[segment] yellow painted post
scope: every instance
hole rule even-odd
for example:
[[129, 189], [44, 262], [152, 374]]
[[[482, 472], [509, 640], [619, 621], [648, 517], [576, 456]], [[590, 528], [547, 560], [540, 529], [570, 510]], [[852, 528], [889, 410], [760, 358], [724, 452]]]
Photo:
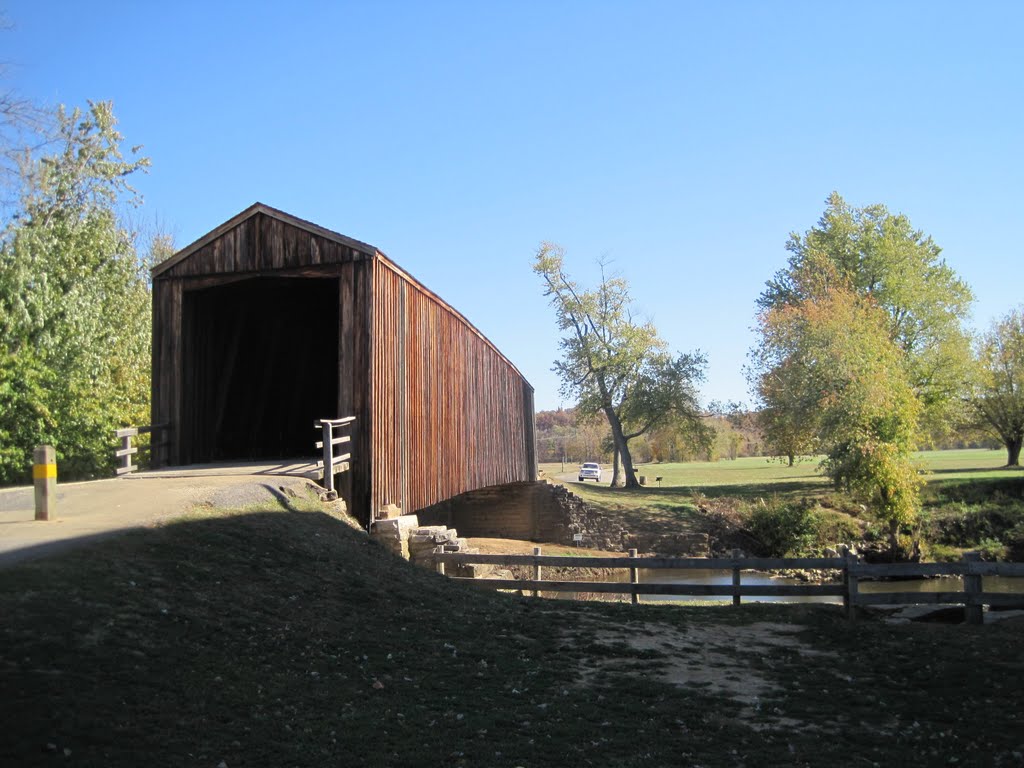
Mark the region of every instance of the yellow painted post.
[[54, 447], [47, 445], [36, 447], [33, 455], [34, 459], [33, 472], [35, 499], [35, 519], [45, 521], [55, 517], [57, 468]]

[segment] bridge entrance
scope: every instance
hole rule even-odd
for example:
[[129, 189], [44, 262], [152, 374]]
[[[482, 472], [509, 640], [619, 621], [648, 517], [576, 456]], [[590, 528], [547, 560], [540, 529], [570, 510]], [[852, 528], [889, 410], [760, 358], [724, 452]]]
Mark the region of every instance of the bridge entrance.
[[182, 464], [314, 456], [314, 420], [338, 415], [339, 321], [339, 286], [337, 278], [278, 278], [258, 277], [182, 292], [182, 387], [181, 394]]

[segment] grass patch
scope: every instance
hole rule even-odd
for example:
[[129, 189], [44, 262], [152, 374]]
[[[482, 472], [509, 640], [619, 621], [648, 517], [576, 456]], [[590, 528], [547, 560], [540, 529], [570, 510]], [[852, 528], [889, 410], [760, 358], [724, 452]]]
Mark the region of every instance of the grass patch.
[[[756, 517], [760, 508], [797, 509], [802, 505], [812, 510], [811, 526], [772, 543], [772, 551], [788, 545], [792, 553], [820, 553], [822, 547], [858, 540], [862, 534], [880, 541], [886, 539], [881, 527], [845, 495], [836, 492], [818, 472], [816, 459], [805, 460], [792, 467], [771, 459], [747, 457], [731, 461], [638, 465], [638, 473], [647, 477], [648, 487], [631, 491], [575, 482], [574, 467], [561, 474], [561, 464], [542, 465], [546, 476], [568, 483], [574, 492], [625, 529], [637, 534], [659, 534], [708, 529], [707, 509], [728, 511], [733, 517]], [[966, 549], [980, 549], [992, 558], [1024, 558], [1024, 471], [1003, 466], [1005, 452], [996, 450], [966, 449], [919, 452], [916, 459], [926, 483], [922, 496], [921, 532], [931, 559], [957, 559]], [[663, 478], [659, 488], [656, 477]]]
[[891, 627], [868, 620], [850, 627], [837, 607], [744, 605], [740, 609], [576, 604], [478, 592], [396, 559], [341, 521], [323, 513], [278, 511], [235, 513], [207, 510], [179, 523], [111, 539], [86, 549], [4, 570], [0, 582], [0, 762], [6, 765], [219, 765], [479, 766], [822, 765], [898, 761], [910, 766], [942, 764], [956, 756], [961, 764], [1017, 764], [1024, 703], [1019, 627]]

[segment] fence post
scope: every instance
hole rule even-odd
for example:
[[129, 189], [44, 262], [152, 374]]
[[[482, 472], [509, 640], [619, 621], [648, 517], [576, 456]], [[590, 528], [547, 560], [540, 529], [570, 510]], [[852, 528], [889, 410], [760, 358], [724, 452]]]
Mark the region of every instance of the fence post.
[[[445, 567], [445, 563], [441, 560], [436, 559], [435, 564], [436, 572], [440, 575], [444, 576], [446, 571]], [[443, 546], [439, 546], [434, 549], [435, 556], [437, 554], [441, 554], [445, 551]]]
[[[630, 567], [630, 576], [631, 584], [635, 585], [639, 584], [639, 573], [637, 567]], [[639, 595], [635, 587], [631, 591], [631, 601], [633, 605], [639, 605]], [[638, 558], [638, 550], [634, 548], [629, 550], [629, 558]]]
[[[539, 562], [534, 562], [533, 577], [534, 581], [540, 581], [542, 577], [542, 567]], [[534, 547], [533, 551], [534, 557], [539, 557], [542, 551], [542, 547]], [[533, 597], [539, 597], [539, 591], [535, 589], [533, 592]]]
[[732, 575], [732, 583], [734, 591], [731, 603], [735, 606], [741, 605], [741, 597], [739, 593], [741, 582], [741, 571], [739, 561], [742, 554], [740, 549], [733, 548], [732, 553], [733, 562]]
[[55, 515], [56, 499], [56, 485], [57, 469], [55, 455], [55, 449], [49, 445], [42, 445], [35, 448], [33, 456], [34, 460], [33, 471], [35, 506], [35, 521], [46, 521], [52, 519]]
[[132, 437], [130, 433], [121, 435], [121, 442], [122, 464], [121, 468], [126, 473], [133, 471], [132, 460]]
[[839, 546], [839, 556], [843, 558], [843, 567], [841, 573], [843, 592], [843, 609], [845, 614], [849, 615], [850, 603], [849, 584], [850, 577], [847, 560], [850, 551], [848, 545], [843, 544]]
[[324, 485], [329, 500], [333, 500], [337, 497], [334, 485], [333, 444], [333, 425], [328, 421], [324, 420], [320, 422], [322, 428], [324, 476]]
[[[982, 591], [982, 576], [969, 570], [963, 577], [965, 597], [965, 606], [964, 610], [965, 622], [972, 625], [983, 625], [983, 605], [979, 601], [979, 597]], [[979, 552], [964, 552], [963, 561], [970, 567], [971, 562], [980, 562], [981, 556]]]
[[844, 579], [846, 588], [844, 598], [844, 606], [846, 607], [848, 620], [853, 623], [856, 619], [856, 606], [859, 589], [858, 577], [856, 572], [857, 556], [847, 549], [845, 553], [844, 574]]

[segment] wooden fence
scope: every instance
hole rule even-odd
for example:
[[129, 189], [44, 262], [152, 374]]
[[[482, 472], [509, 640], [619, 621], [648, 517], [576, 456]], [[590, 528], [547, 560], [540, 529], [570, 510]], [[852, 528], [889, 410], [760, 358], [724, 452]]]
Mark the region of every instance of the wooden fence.
[[[981, 624], [983, 605], [1007, 605], [1024, 603], [1024, 593], [1003, 593], [983, 592], [983, 576], [990, 575], [1024, 577], [1024, 563], [999, 563], [981, 562], [977, 553], [966, 553], [961, 563], [919, 563], [865, 564], [852, 554], [829, 558], [776, 558], [744, 557], [736, 550], [731, 557], [702, 558], [638, 557], [635, 549], [626, 556], [604, 557], [543, 556], [538, 546], [532, 555], [471, 554], [436, 552], [432, 556], [438, 572], [444, 573], [446, 565], [477, 564], [533, 567], [533, 579], [461, 578], [455, 579], [483, 589], [514, 589], [532, 591], [535, 596], [541, 592], [563, 592], [629, 594], [633, 604], [638, 604], [640, 595], [662, 595], [732, 597], [733, 605], [739, 605], [743, 597], [841, 597], [849, 619], [855, 620], [858, 606], [915, 603], [964, 605], [967, 623]], [[859, 582], [864, 579], [911, 578], [929, 576], [963, 576], [963, 589], [958, 591], [926, 592], [860, 592]], [[786, 585], [755, 585], [742, 583], [742, 571], [749, 570], [769, 573], [796, 569], [830, 570], [837, 572], [838, 583]], [[639, 569], [654, 570], [713, 570], [732, 571], [732, 584], [662, 583], [639, 583]], [[576, 568], [625, 569], [629, 571], [629, 582], [546, 580], [542, 578], [544, 567]]]
[[[120, 448], [115, 451], [115, 455], [120, 461], [120, 465], [115, 472], [119, 476], [133, 472], [140, 468], [139, 464], [132, 462], [132, 456], [139, 454], [140, 450], [145, 451], [151, 456], [154, 448], [166, 447], [169, 443], [166, 433], [168, 424], [158, 424], [136, 427], [129, 427], [116, 430], [115, 435], [121, 442]], [[148, 445], [136, 446], [132, 444], [132, 438], [142, 434], [165, 432], [164, 439], [155, 443], [151, 441]]]
[[324, 486], [330, 499], [338, 498], [334, 482], [334, 475], [348, 470], [352, 459], [351, 448], [345, 453], [335, 453], [335, 446], [346, 444], [351, 445], [352, 435], [334, 435], [334, 430], [349, 427], [355, 422], [355, 415], [338, 419], [323, 419], [315, 422], [314, 428], [322, 431], [322, 440], [315, 442], [315, 447], [322, 450], [322, 460], [318, 461], [316, 466], [324, 469]]

